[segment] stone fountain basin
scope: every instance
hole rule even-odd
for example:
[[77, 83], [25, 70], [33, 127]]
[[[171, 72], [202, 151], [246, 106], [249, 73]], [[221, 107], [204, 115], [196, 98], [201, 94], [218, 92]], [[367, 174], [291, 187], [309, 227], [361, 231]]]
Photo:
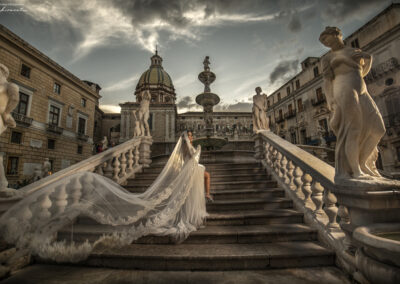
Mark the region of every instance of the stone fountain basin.
[[354, 239], [361, 243], [363, 247], [365, 254], [374, 259], [389, 265], [400, 267], [400, 223], [378, 223], [370, 225], [359, 227], [353, 232]]
[[203, 106], [208, 105], [214, 106], [220, 102], [220, 100], [219, 96], [213, 93], [207, 92], [208, 93], [203, 93], [198, 95], [196, 98], [196, 103]]

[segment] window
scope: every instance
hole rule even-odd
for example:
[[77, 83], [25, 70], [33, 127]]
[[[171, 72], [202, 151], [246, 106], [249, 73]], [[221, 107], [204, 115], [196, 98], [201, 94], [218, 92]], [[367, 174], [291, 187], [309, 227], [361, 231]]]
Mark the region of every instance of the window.
[[305, 145], [307, 142], [306, 130], [304, 129], [303, 128], [300, 132], [300, 140], [301, 144]]
[[19, 102], [17, 106], [14, 111], [19, 114], [26, 115], [27, 115], [29, 100], [29, 96], [25, 94], [20, 92], [19, 95]]
[[321, 119], [323, 120], [319, 120], [319, 125], [326, 131], [324, 132], [328, 132], [328, 126], [327, 119]]
[[79, 117], [78, 120], [78, 132], [79, 134], [83, 134], [84, 135], [86, 131], [86, 119], [85, 119], [81, 117]]
[[267, 105], [268, 109], [270, 106], [270, 102], [271, 101], [267, 100]]
[[25, 77], [28, 78], [30, 78], [31, 68], [24, 64], [22, 64], [21, 68], [21, 72], [20, 74]]
[[234, 119], [238, 119], [238, 117], [234, 117]]
[[282, 120], [283, 118], [283, 112], [281, 108], [279, 111], [279, 119]]
[[397, 160], [400, 161], [400, 147], [396, 147], [397, 156]]
[[288, 107], [289, 114], [292, 114], [293, 112], [293, 108], [292, 104], [289, 104]]
[[81, 98], [81, 105], [82, 107], [86, 107], [86, 101], [88, 101], [84, 98]]
[[322, 88], [320, 87], [316, 89], [317, 102], [318, 101], [322, 101], [324, 98], [322, 91]]
[[49, 118], [49, 124], [56, 125], [58, 126], [59, 122], [60, 114], [60, 108], [56, 107], [57, 106], [50, 105]]
[[48, 139], [47, 148], [50, 149], [55, 149], [55, 142], [57, 142], [53, 139]]
[[270, 127], [272, 123], [271, 116], [271, 115], [268, 116], [269, 122], [268, 120], [269, 125]]
[[278, 101], [282, 100], [281, 99], [281, 94], [279, 92], [277, 95]]
[[53, 90], [54, 93], [59, 94], [60, 94], [61, 86], [60, 84], [56, 83], [54, 83]]
[[298, 80], [297, 79], [295, 83], [296, 85], [296, 89], [299, 89], [300, 87], [300, 81]]
[[297, 144], [297, 139], [296, 134], [297, 133], [293, 132], [291, 134], [291, 143], [293, 144]]
[[319, 71], [318, 66], [317, 66], [313, 68], [314, 76], [315, 77], [317, 77], [319, 75]]
[[151, 130], [153, 130], [153, 113], [150, 113], [148, 121], [150, 131]]
[[17, 175], [18, 173], [18, 171], [19, 157], [8, 157], [7, 168], [7, 175]]
[[83, 150], [83, 146], [82, 145], [78, 145], [77, 148], [77, 154], [82, 154]]
[[302, 102], [302, 99], [301, 98], [297, 100], [297, 102], [298, 112], [302, 112], [304, 110]]
[[21, 144], [22, 140], [22, 133], [16, 131], [12, 131], [11, 136], [11, 143], [20, 144]]
[[287, 95], [289, 95], [291, 91], [290, 88], [290, 87], [289, 85], [286, 89], [287, 93]]
[[360, 47], [359, 44], [358, 38], [356, 38], [352, 41], [351, 42], [351, 46], [354, 48], [359, 48]]

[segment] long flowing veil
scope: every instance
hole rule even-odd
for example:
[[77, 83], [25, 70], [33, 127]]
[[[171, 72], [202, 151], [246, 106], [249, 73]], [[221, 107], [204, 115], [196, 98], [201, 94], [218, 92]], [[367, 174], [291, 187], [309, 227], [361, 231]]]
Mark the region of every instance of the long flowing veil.
[[[177, 243], [182, 241], [202, 224], [207, 215], [204, 194], [204, 167], [199, 164], [201, 148], [193, 149], [185, 133], [178, 141], [165, 167], [150, 187], [143, 194], [132, 194], [108, 178], [89, 172], [77, 173], [53, 183], [31, 194], [13, 206], [0, 217], [0, 232], [5, 240], [21, 249], [28, 249], [35, 255], [61, 262], [77, 262], [87, 258], [96, 245], [119, 246], [130, 244], [135, 240], [146, 235], [166, 235], [173, 236]], [[73, 223], [78, 216], [86, 216], [95, 220], [99, 223], [112, 226], [113, 232], [107, 235], [99, 236], [98, 240], [94, 242], [77, 243], [62, 241], [57, 241], [57, 232], [64, 227]]]

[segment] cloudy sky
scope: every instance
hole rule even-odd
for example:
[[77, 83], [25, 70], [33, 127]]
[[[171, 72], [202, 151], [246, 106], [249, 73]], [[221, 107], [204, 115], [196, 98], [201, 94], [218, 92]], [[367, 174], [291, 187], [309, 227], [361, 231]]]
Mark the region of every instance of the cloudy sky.
[[139, 77], [150, 66], [150, 58], [157, 44], [164, 68], [170, 74], [176, 90], [178, 101], [178, 111], [197, 110], [194, 99], [204, 89], [197, 77], [203, 67], [202, 63], [205, 56], [210, 56], [211, 69], [218, 78], [211, 86], [211, 90], [219, 95], [222, 100], [217, 110], [250, 111], [250, 101], [256, 87], [261, 86], [266, 94], [270, 93], [299, 71], [301, 61], [310, 56], [319, 56], [327, 51], [318, 41], [319, 33], [327, 26], [337, 26], [341, 28], [345, 37], [353, 32], [389, 5], [393, 1], [379, 0], [201, 0], [54, 0], [17, 0], [7, 1], [1, 0], [0, 5], [0, 23], [80, 78], [96, 82], [102, 87], [100, 104], [104, 111], [119, 111], [118, 103], [135, 100], [133, 93]]

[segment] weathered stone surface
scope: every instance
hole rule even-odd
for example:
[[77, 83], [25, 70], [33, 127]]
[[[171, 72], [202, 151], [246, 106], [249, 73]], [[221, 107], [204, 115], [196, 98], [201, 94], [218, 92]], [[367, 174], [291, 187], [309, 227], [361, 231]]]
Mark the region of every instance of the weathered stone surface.
[[10, 248], [5, 250], [1, 252], [0, 253], [0, 264], [3, 263], [4, 263], [13, 256], [16, 252], [16, 248]]
[[10, 268], [2, 265], [0, 265], [0, 279], [2, 279], [6, 277], [10, 274]]
[[322, 283], [327, 284], [347, 284], [351, 283], [337, 268], [333, 267], [306, 268], [298, 269], [280, 269], [264, 271], [263, 270], [253, 271], [220, 271], [216, 272], [200, 271], [152, 271], [130, 270], [121, 270], [67, 266], [35, 265], [17, 273], [3, 282], [5, 284], [35, 283], [48, 284], [71, 284], [69, 283], [79, 284], [83, 283], [88, 284], [100, 283], [105, 284], [111, 284], [133, 283], [137, 284], [168, 283], [182, 283], [191, 284], [216, 283], [221, 284], [236, 283], [244, 283], [249, 284], [258, 283], [271, 284], [275, 283], [318, 284]]

